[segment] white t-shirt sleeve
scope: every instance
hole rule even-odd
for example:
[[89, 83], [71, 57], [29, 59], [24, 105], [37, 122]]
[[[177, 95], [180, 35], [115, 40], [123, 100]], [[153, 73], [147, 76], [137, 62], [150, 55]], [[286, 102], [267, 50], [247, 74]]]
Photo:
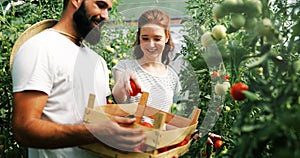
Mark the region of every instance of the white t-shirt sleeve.
[[113, 72], [115, 70], [124, 71], [128, 69], [128, 63], [132, 62], [131, 61], [126, 59], [127, 60], [122, 60], [118, 61], [118, 63], [112, 68]]
[[47, 50], [43, 48], [43, 43], [39, 43], [29, 41], [22, 46], [21, 46], [14, 58], [14, 61], [12, 67], [13, 92], [18, 92], [26, 90], [36, 90], [44, 92], [47, 94], [49, 94], [52, 87], [52, 83], [53, 79], [51, 75], [51, 65], [49, 65], [49, 58], [46, 52]]

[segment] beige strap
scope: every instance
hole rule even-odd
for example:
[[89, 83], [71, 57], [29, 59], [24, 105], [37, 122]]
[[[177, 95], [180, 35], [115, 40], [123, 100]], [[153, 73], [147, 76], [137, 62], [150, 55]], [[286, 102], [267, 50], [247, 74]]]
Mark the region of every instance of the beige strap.
[[90, 94], [89, 97], [88, 103], [88, 107], [92, 109], [94, 108], [95, 94]]
[[195, 107], [194, 108], [194, 109], [192, 113], [191, 120], [190, 126], [191, 125], [192, 125], [196, 123], [197, 123], [198, 119], [200, 115], [201, 110], [199, 108]]
[[156, 115], [154, 123], [154, 128], [157, 129], [162, 129], [164, 125], [166, 118], [166, 113], [162, 112], [158, 112], [157, 114], [156, 112]]
[[145, 105], [146, 106], [147, 105], [147, 101], [149, 96], [149, 92], [142, 92], [142, 94], [140, 98], [139, 105]]

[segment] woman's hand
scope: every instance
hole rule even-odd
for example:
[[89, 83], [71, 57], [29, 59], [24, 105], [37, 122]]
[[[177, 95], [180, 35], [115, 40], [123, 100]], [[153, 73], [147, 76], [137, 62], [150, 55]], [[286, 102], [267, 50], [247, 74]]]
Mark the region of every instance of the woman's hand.
[[131, 89], [130, 80], [131, 80], [135, 83], [136, 87], [136, 89], [141, 89], [141, 85], [135, 73], [134, 72], [129, 70], [123, 71], [116, 70], [114, 73], [114, 75], [115, 81], [116, 81], [112, 91], [114, 98], [115, 99], [117, 103], [124, 103], [133, 91], [132, 87]]

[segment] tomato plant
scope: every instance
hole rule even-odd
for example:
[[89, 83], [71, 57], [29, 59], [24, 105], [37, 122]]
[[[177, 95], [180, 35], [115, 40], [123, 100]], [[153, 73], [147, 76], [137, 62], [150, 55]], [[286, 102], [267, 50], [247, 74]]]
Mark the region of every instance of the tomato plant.
[[[223, 144], [221, 150], [211, 151], [205, 143], [205, 137], [197, 141], [190, 147], [190, 152], [186, 157], [196, 155], [201, 157], [201, 152], [206, 151], [207, 157], [300, 157], [300, 152], [298, 148], [300, 144], [298, 140], [300, 139], [299, 130], [296, 124], [300, 123], [299, 114], [299, 95], [300, 91], [293, 87], [299, 87], [299, 73], [300, 27], [299, 12], [300, 6], [299, 2], [291, 1], [251, 0], [194, 1], [190, 0], [188, 3], [192, 19], [187, 28], [189, 37], [185, 38], [186, 45], [185, 50], [187, 59], [191, 62], [197, 72], [208, 72], [210, 79], [209, 81], [204, 74], [199, 73], [199, 86], [204, 93], [200, 95], [201, 99], [207, 105], [217, 97], [214, 92], [216, 87], [200, 86], [210, 81], [211, 85], [217, 85], [218, 80], [214, 72], [218, 72], [220, 60], [214, 59], [215, 66], [205, 63], [207, 54], [213, 54], [210, 50], [211, 46], [216, 46], [222, 57], [226, 72], [230, 77], [230, 82], [232, 85], [232, 94], [228, 93], [224, 98], [223, 109], [220, 113], [218, 120], [211, 131], [221, 135], [226, 144]], [[226, 30], [226, 35], [221, 38], [217, 38], [213, 37], [213, 42], [210, 38], [213, 28], [221, 25], [225, 26]], [[238, 82], [241, 82], [249, 86], [245, 92], [246, 87], [242, 88], [233, 85]], [[199, 106], [205, 115], [210, 111], [200, 103]], [[241, 102], [234, 101], [235, 99], [240, 100], [245, 99], [246, 96], [248, 99]], [[204, 92], [209, 91], [213, 92], [208, 94]], [[216, 107], [215, 113], [219, 113]], [[216, 92], [220, 94], [220, 89]], [[204, 70], [206, 66], [207, 71]]]

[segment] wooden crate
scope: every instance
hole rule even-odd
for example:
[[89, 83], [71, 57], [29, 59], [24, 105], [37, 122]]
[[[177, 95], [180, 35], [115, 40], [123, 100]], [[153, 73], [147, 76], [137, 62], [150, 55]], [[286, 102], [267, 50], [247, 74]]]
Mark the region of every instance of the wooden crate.
[[[84, 117], [84, 123], [92, 123], [107, 119], [113, 116], [123, 116], [134, 115], [137, 119], [136, 123], [134, 123], [133, 128], [142, 128], [147, 136], [145, 143], [147, 146], [147, 152], [139, 152], [125, 153], [109, 147], [101, 143], [92, 144], [81, 146], [81, 148], [97, 153], [102, 156], [108, 157], [117, 157], [132, 158], [136, 157], [141, 158], [166, 158], [171, 157], [175, 155], [182, 155], [188, 151], [191, 141], [191, 140], [184, 146], [177, 147], [165, 152], [158, 153], [158, 149], [168, 146], [176, 145], [181, 142], [187, 137], [191, 136], [196, 130], [197, 124], [201, 109], [195, 108], [190, 118], [187, 118], [179, 116], [166, 112], [162, 111], [146, 105], [149, 93], [143, 92], [139, 103], [125, 104], [111, 104], [99, 106], [94, 107], [94, 95], [90, 95], [88, 106], [86, 109]], [[139, 125], [141, 119], [144, 115], [153, 119], [154, 119], [154, 128], [150, 128]], [[163, 124], [166, 124], [168, 130], [162, 130]]]
[[135, 152], [127, 153], [117, 150], [111, 148], [106, 145], [99, 143], [81, 146], [83, 149], [94, 152], [98, 154], [103, 157], [108, 158], [171, 158], [175, 155], [181, 156], [188, 152], [192, 139], [191, 141], [190, 139], [189, 143], [183, 146], [177, 147], [172, 149], [165, 152], [159, 153], [155, 151], [145, 152]]

